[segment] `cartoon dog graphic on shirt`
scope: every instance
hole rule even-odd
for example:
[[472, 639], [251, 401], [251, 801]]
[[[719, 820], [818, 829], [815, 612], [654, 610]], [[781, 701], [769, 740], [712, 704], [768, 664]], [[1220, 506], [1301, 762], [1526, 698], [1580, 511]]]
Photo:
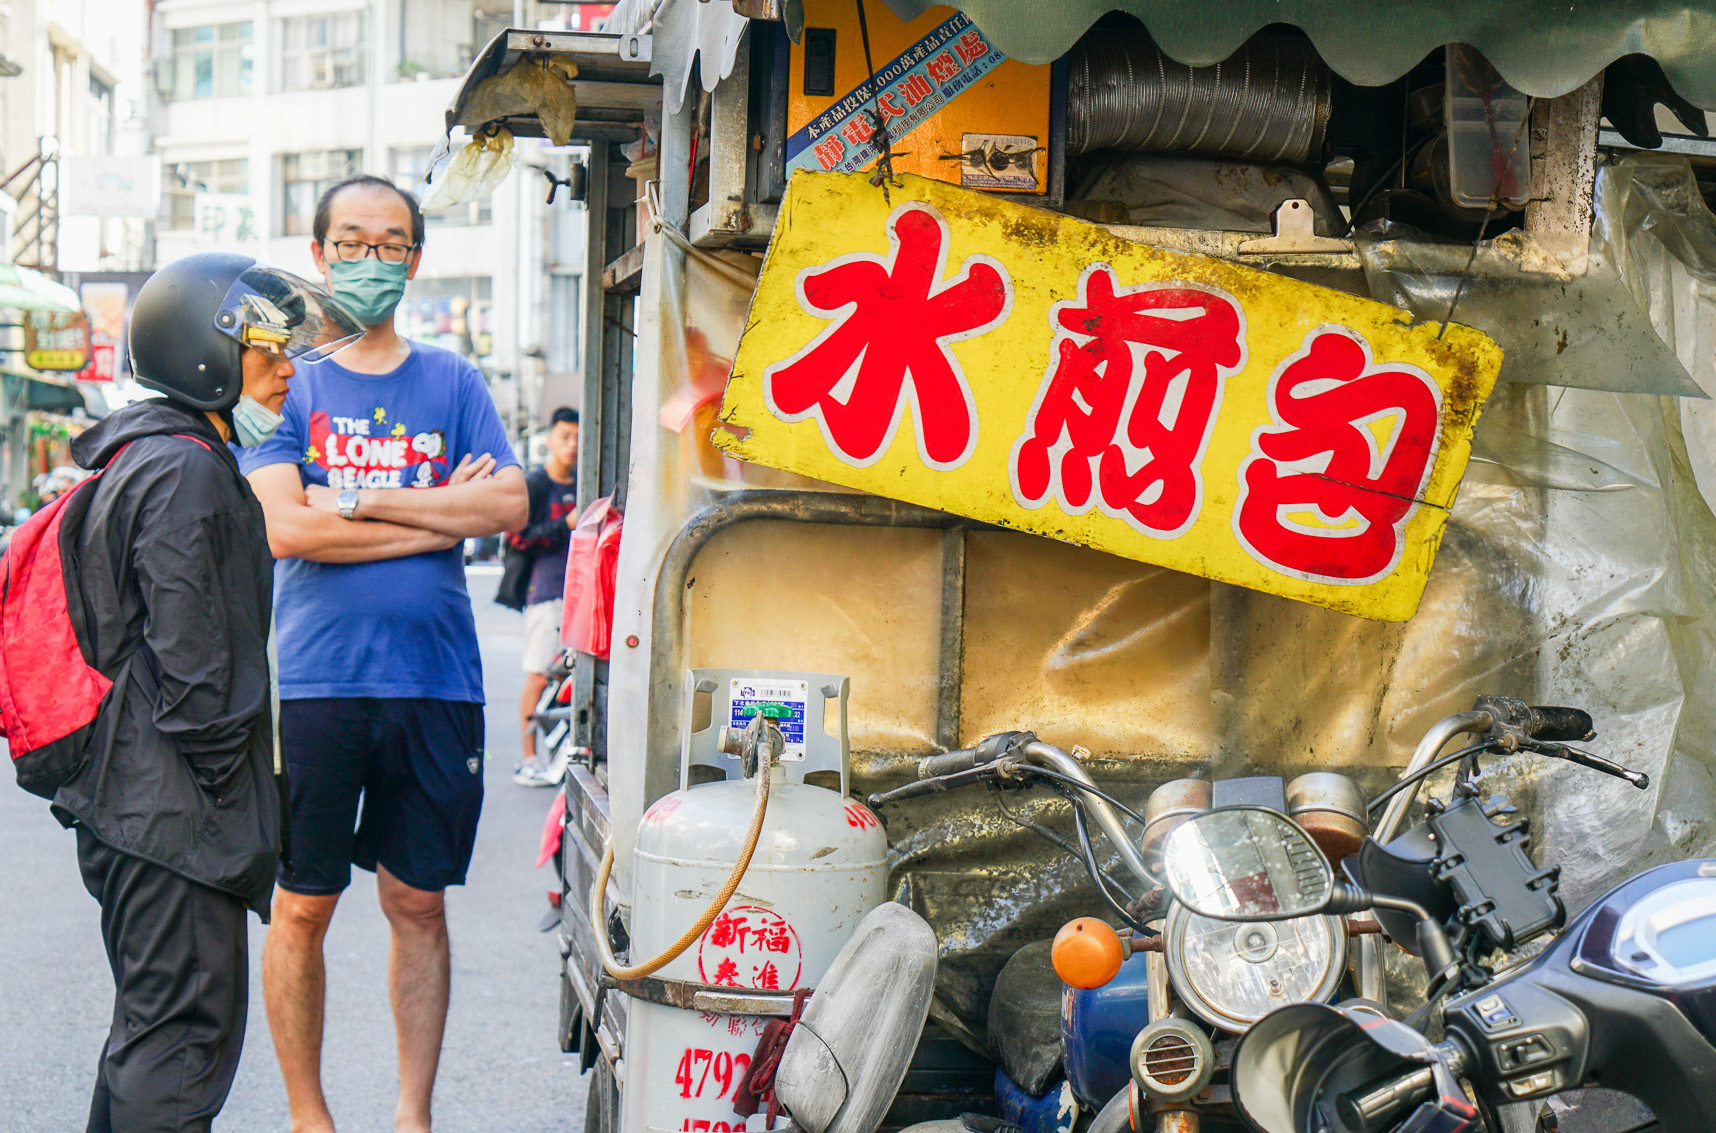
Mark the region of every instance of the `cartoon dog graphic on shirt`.
[[443, 460], [446, 450], [446, 443], [444, 431], [434, 430], [413, 435], [411, 442], [411, 449], [414, 454], [422, 456], [425, 460], [419, 465], [413, 486], [422, 487], [434, 486], [434, 462]]

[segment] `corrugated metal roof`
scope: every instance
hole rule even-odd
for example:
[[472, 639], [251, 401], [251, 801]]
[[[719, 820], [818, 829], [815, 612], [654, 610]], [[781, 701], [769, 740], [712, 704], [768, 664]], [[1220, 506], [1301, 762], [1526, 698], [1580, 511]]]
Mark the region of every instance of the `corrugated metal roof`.
[[[1642, 0], [1389, 0], [1367, 4], [1353, 0], [1227, 0], [1210, 3], [1161, 0], [956, 0], [950, 5], [966, 13], [1004, 53], [1027, 62], [1046, 63], [1064, 54], [1098, 17], [1114, 9], [1139, 17], [1162, 50], [1186, 65], [1209, 65], [1225, 59], [1262, 27], [1285, 23], [1303, 29], [1331, 68], [1354, 84], [1374, 86], [1394, 81], [1443, 44], [1461, 42], [1477, 47], [1512, 85], [1532, 96], [1555, 97], [1576, 89], [1620, 56], [1637, 53], [1654, 56], [1677, 91], [1701, 108], [1716, 109], [1716, 0], [1694, 3]], [[884, 0], [902, 18], [913, 18], [935, 5], [930, 0]]]

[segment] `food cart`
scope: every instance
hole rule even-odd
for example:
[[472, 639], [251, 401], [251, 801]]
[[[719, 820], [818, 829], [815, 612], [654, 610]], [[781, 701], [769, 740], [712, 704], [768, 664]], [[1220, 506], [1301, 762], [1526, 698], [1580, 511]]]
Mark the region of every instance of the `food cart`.
[[[1340, 771], [1373, 793], [1391, 781], [1428, 725], [1491, 691], [1589, 708], [1609, 750], [1652, 776], [1645, 793], [1534, 765], [1504, 766], [1573, 907], [1647, 863], [1712, 853], [1716, 722], [1695, 692], [1714, 678], [1716, 419], [1705, 398], [1716, 379], [1716, 218], [1703, 203], [1716, 161], [1697, 106], [1716, 105], [1716, 60], [1696, 14], [1656, 15], [1656, 6], [1326, 5], [1053, 4], [839, 0], [623, 4], [604, 34], [508, 30], [477, 59], [446, 121], [486, 146], [505, 133], [586, 144], [588, 243], [585, 380], [579, 505], [607, 496], [624, 512], [609, 656], [579, 655], [569, 716], [578, 759], [566, 782], [561, 1043], [595, 1070], [587, 1129], [645, 1133], [624, 1099], [645, 1073], [628, 1044], [628, 1017], [645, 1001], [718, 1017], [791, 1013], [782, 989], [692, 980], [621, 986], [600, 960], [634, 931], [637, 836], [652, 807], [687, 783], [699, 673], [834, 674], [854, 797], [900, 785], [921, 758], [1015, 728], [1085, 752], [1092, 776], [1136, 807], [1164, 781]], [[1053, 302], [1081, 302], [1098, 263], [1118, 282], [1191, 280], [1208, 294], [1238, 295], [1246, 355], [1208, 363], [1225, 381], [1215, 428], [1183, 463], [1202, 472], [1190, 512], [1149, 520], [1062, 478], [1018, 471], [1056, 370]], [[1099, 901], [1082, 873], [975, 793], [920, 799], [887, 813], [888, 893], [934, 927], [940, 958], [927, 1026], [886, 1125], [995, 1109], [989, 997], [1007, 959]], [[1391, 491], [1377, 478], [1345, 513], [1267, 517], [1327, 543], [1360, 526], [1395, 536], [1351, 572], [1259, 551], [1230, 483], [1256, 437], [1288, 424], [1263, 412], [1310, 332], [1374, 314], [1373, 300], [1394, 308], [1364, 341], [1410, 343], [1413, 352], [1363, 364], [1427, 376], [1437, 436], [1392, 512], [1363, 506]], [[933, 337], [972, 397], [969, 435], [943, 427], [962, 410], [919, 383], [866, 426], [830, 425], [854, 399], [851, 380], [786, 406], [769, 383], [843, 317], [840, 302], [805, 295], [805, 274], [856, 260], [885, 266], [934, 232], [932, 292], [977, 280], [968, 319]], [[1372, 429], [1375, 476], [1386, 475], [1410, 411]], [[605, 915], [592, 921], [585, 898], [611, 848]], [[1009, 279], [1006, 304], [983, 310], [984, 271]], [[1121, 480], [1137, 472], [1138, 451], [1116, 455]], [[726, 1128], [687, 1108], [684, 1129]]]

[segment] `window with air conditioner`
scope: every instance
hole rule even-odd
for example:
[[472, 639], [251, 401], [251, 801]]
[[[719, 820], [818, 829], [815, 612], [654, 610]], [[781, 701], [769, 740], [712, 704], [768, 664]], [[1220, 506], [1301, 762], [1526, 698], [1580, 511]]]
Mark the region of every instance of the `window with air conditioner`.
[[318, 15], [290, 17], [279, 21], [279, 83], [281, 91], [333, 89], [362, 85], [366, 81], [367, 15], [363, 9]]

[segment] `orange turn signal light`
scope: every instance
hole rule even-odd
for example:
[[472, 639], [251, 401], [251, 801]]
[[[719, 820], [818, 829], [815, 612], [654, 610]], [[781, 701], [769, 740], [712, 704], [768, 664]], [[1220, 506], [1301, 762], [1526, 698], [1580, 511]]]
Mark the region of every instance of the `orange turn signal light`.
[[1113, 980], [1120, 970], [1124, 956], [1123, 946], [1115, 930], [1105, 922], [1094, 918], [1079, 918], [1067, 923], [1057, 934], [1052, 945], [1051, 956], [1054, 969], [1063, 982], [1074, 988], [1091, 989], [1101, 987]]

